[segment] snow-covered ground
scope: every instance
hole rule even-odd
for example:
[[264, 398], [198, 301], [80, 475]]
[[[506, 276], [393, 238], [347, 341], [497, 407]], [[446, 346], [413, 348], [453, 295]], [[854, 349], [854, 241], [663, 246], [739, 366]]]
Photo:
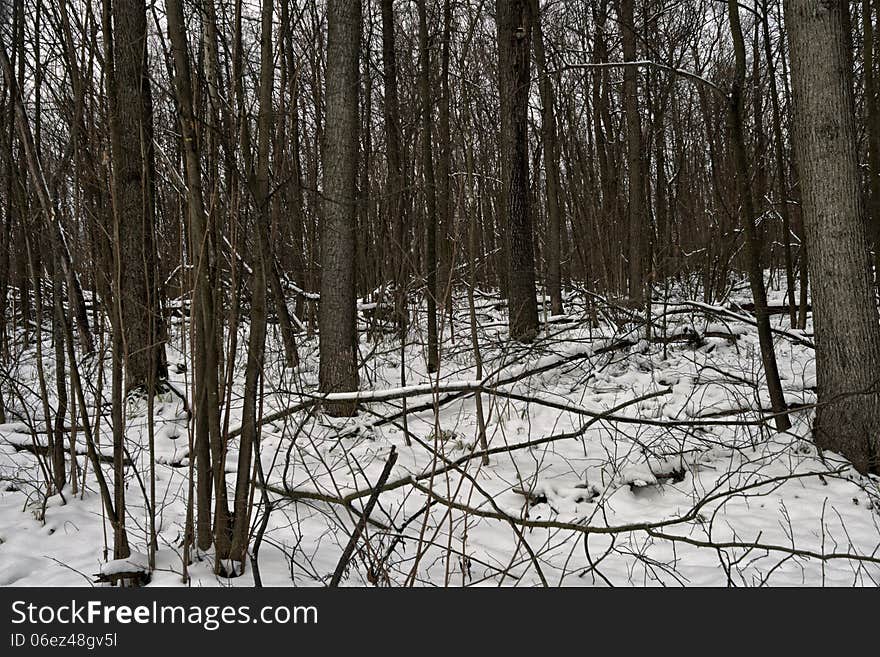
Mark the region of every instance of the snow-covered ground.
[[[405, 354], [406, 386], [434, 383], [437, 391], [408, 396], [405, 427], [401, 397], [365, 402], [357, 419], [331, 419], [306, 409], [263, 426], [261, 457], [273, 504], [258, 556], [263, 585], [326, 586], [393, 447], [399, 455], [343, 581], [344, 585], [618, 586], [623, 585], [877, 585], [880, 581], [880, 479], [860, 476], [837, 454], [819, 454], [808, 438], [816, 382], [810, 332], [790, 331], [786, 315], [775, 315], [777, 357], [788, 403], [807, 407], [792, 413], [793, 428], [784, 434], [773, 431], [755, 331], [744, 311], [682, 303], [654, 304], [650, 339], [625, 309], [597, 301], [594, 326], [583, 294], [570, 294], [566, 317], [552, 318], [534, 345], [522, 346], [507, 343], [505, 310], [496, 297], [480, 295], [476, 300], [485, 387], [481, 394], [491, 461], [485, 466], [479, 456], [475, 366], [466, 298], [457, 299], [452, 328], [445, 319], [440, 379], [426, 375], [421, 328], [413, 327]], [[23, 421], [0, 425], [0, 585], [85, 586], [101, 571], [112, 535], [79, 438], [78, 473], [87, 467], [86, 489], [43, 500], [43, 476], [29, 446], [46, 434], [32, 435]], [[181, 401], [169, 393], [156, 402], [156, 478], [159, 550], [151, 586], [180, 586], [188, 485], [188, 424]], [[280, 340], [270, 331], [263, 415], [294, 406], [314, 395], [317, 381], [317, 339], [301, 339], [302, 366], [294, 370], [282, 368]], [[138, 468], [127, 468], [128, 537], [135, 552], [147, 553], [146, 475], [148, 471], [146, 404], [141, 399], [128, 405], [127, 448]], [[362, 331], [361, 389], [384, 391], [401, 387], [401, 346], [389, 333], [378, 339]], [[252, 586], [252, 568], [234, 580], [214, 576], [211, 554], [200, 554], [189, 569], [192, 586]], [[33, 346], [19, 356], [11, 373], [22, 391], [37, 389]], [[187, 388], [178, 323], [168, 352], [176, 388]], [[238, 427], [245, 354], [238, 351], [230, 428]], [[4, 395], [14, 408], [41, 419], [37, 397]], [[230, 441], [227, 464], [231, 500], [237, 459], [237, 440]], [[103, 452], [111, 454], [108, 416], [101, 421]], [[266, 510], [257, 493], [252, 524], [259, 528]], [[50, 346], [43, 349], [49, 381], [54, 381]], [[748, 302], [747, 290], [740, 285], [733, 300]], [[771, 303], [782, 304], [782, 292], [771, 291]]]

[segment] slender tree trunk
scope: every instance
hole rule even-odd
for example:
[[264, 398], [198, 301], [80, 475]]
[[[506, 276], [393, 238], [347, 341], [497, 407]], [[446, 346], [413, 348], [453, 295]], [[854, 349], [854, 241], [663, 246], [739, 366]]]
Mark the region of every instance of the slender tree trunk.
[[[643, 266], [643, 233], [648, 229], [643, 214], [642, 147], [641, 124], [638, 93], [638, 69], [634, 66], [626, 66], [623, 73], [624, 81], [624, 111], [626, 118], [627, 164], [628, 186], [628, 260], [629, 278], [628, 295], [631, 303], [638, 308], [642, 305], [644, 293]], [[634, 11], [634, 0], [620, 0], [619, 10], [621, 25], [624, 61], [629, 62], [635, 61], [637, 57]]]
[[[439, 219], [437, 226], [439, 251], [438, 256], [438, 301], [441, 307], [452, 313], [451, 299], [447, 298], [451, 291], [452, 256], [453, 251], [451, 242], [454, 238], [450, 175], [452, 166], [452, 155], [450, 135], [450, 48], [452, 17], [452, 7], [451, 0], [443, 0], [443, 21], [440, 66], [440, 100], [438, 128], [439, 155], [438, 162], [437, 206]], [[453, 330], [453, 324], [450, 319], [449, 328]]]
[[561, 286], [561, 243], [560, 174], [558, 138], [555, 109], [555, 92], [552, 79], [547, 71], [543, 34], [540, 17], [539, 0], [530, 0], [534, 34], [534, 51], [537, 67], [542, 108], [542, 127], [541, 136], [544, 155], [546, 207], [548, 220], [545, 257], [546, 267], [546, 286], [551, 302], [551, 313], [558, 316], [564, 313]]
[[[257, 159], [255, 168], [251, 168], [250, 188], [258, 209], [257, 216], [258, 249], [252, 260], [253, 275], [252, 280], [251, 313], [241, 433], [234, 506], [231, 557], [243, 568], [247, 552], [249, 532], [248, 511], [252, 488], [252, 460], [255, 444], [259, 441], [257, 418], [259, 403], [259, 382], [263, 369], [266, 333], [266, 294], [268, 262], [266, 257], [271, 255], [269, 232], [270, 215], [269, 174], [270, 138], [272, 119], [272, 93], [274, 78], [272, 36], [273, 0], [263, 0], [261, 16], [261, 43]], [[243, 144], [243, 150], [249, 154], [249, 144]], [[246, 134], [243, 127], [242, 136]]]
[[434, 170], [433, 145], [433, 105], [431, 101], [430, 72], [430, 56], [428, 46], [428, 33], [426, 11], [426, 0], [418, 0], [419, 24], [419, 90], [421, 105], [422, 127], [422, 159], [425, 200], [425, 228], [426, 236], [425, 249], [427, 293], [427, 319], [428, 349], [427, 368], [429, 373], [437, 372], [439, 367], [438, 325], [437, 314], [438, 289], [437, 226], [437, 197]]
[[61, 268], [57, 254], [53, 254], [54, 261], [52, 266], [53, 282], [53, 319], [52, 323], [55, 358], [56, 395], [57, 399], [53, 429], [54, 435], [50, 435], [52, 458], [52, 466], [53, 482], [57, 491], [62, 491], [66, 482], [65, 443], [64, 426], [68, 403], [67, 386], [67, 377], [65, 359], [65, 337], [66, 323], [64, 316], [63, 282], [59, 273]]
[[778, 87], [770, 37], [768, 0], [764, 0], [763, 10], [761, 16], [763, 40], [768, 69], [772, 115], [773, 134], [780, 210], [782, 220], [784, 259], [790, 320], [792, 328], [797, 327], [797, 305], [795, 299], [795, 281], [791, 239], [791, 226], [786, 169], [786, 163], [784, 153], [784, 139], [782, 129], [782, 119], [779, 101]]
[[746, 62], [745, 47], [739, 16], [738, 0], [728, 0], [728, 12], [734, 44], [736, 60], [735, 78], [728, 99], [728, 118], [732, 139], [733, 157], [736, 169], [736, 179], [740, 213], [740, 223], [745, 230], [750, 286], [753, 298], [763, 367], [773, 412], [778, 414], [775, 419], [777, 431], [787, 431], [791, 425], [788, 416], [784, 414], [787, 408], [779, 376], [767, 306], [766, 293], [760, 255], [760, 243], [755, 224], [756, 217], [750, 184], [748, 161], [743, 130], [744, 118], [743, 90], [745, 81]]
[[[225, 477], [224, 446], [220, 430], [218, 354], [214, 292], [212, 281], [213, 257], [205, 208], [192, 93], [192, 76], [181, 0], [166, 0], [166, 14], [175, 70], [174, 85], [180, 118], [187, 187], [187, 209], [194, 278], [191, 316], [193, 324], [193, 346], [196, 356], [194, 407], [196, 437], [195, 442], [198, 475], [197, 508], [198, 547], [205, 551], [213, 542], [217, 566], [229, 556], [229, 517]], [[212, 487], [216, 496], [213, 533], [211, 529], [211, 510]]]
[[395, 28], [393, 0], [382, 0], [381, 6], [382, 18], [384, 92], [384, 112], [388, 182], [387, 223], [392, 227], [393, 241], [395, 288], [395, 313], [402, 340], [405, 333], [405, 328], [407, 323], [406, 312], [407, 267], [410, 247], [406, 238], [406, 222], [403, 192], [403, 170], [397, 77], [397, 60], [395, 46]]

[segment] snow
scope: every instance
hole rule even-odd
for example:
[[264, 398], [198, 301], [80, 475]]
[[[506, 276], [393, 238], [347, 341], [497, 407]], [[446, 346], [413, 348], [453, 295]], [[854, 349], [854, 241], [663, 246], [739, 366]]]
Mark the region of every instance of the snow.
[[[792, 413], [792, 430], [778, 434], [762, 414], [769, 406], [753, 320], [743, 311], [679, 298], [652, 308], [654, 335], [731, 333], [736, 337], [662, 343], [648, 339], [643, 326], [610, 309], [594, 329], [581, 297], [568, 295], [565, 323], [548, 322], [535, 344], [523, 346], [506, 342], [505, 311], [496, 298], [481, 298], [478, 315], [484, 379], [476, 377], [466, 299], [457, 299], [451, 327], [445, 321], [439, 378], [426, 372], [422, 325], [412, 327], [405, 353], [406, 386], [400, 386], [400, 347], [393, 337], [362, 336], [361, 391], [356, 395], [336, 394], [333, 399], [359, 398], [362, 410], [356, 419], [331, 419], [313, 411], [317, 393], [317, 339], [300, 336], [301, 366], [285, 370], [280, 339], [270, 328], [265, 381], [261, 459], [273, 505], [259, 555], [263, 585], [325, 586], [394, 445], [400, 454], [347, 572], [342, 585], [494, 586], [721, 585], [880, 585], [880, 478], [859, 475], [840, 455], [817, 451], [809, 440], [816, 371], [810, 331], [791, 331], [785, 315], [773, 315], [778, 362], [788, 403], [807, 406]], [[127, 524], [133, 557], [124, 563], [112, 562], [112, 538], [79, 431], [76, 456], [79, 478], [87, 467], [86, 487], [44, 500], [41, 469], [29, 447], [45, 445], [46, 435], [28, 431], [28, 416], [42, 428], [40, 401], [26, 390], [37, 390], [33, 346], [17, 355], [16, 371], [7, 373], [22, 383], [16, 416], [0, 428], [0, 585], [71, 586], [93, 581], [94, 575], [146, 569], [148, 519], [144, 491], [132, 467], [127, 468]], [[150, 586], [181, 586], [190, 427], [180, 398], [168, 393], [157, 400], [155, 420], [158, 552]], [[132, 398], [127, 409], [127, 449], [145, 482], [148, 465], [146, 402]], [[188, 568], [192, 586], [252, 586], [250, 563], [239, 578], [215, 577], [212, 553], [198, 554]], [[176, 318], [167, 355], [178, 391], [190, 389], [187, 371], [176, 372], [185, 325]], [[244, 352], [237, 354], [229, 427], [240, 426]], [[481, 465], [475, 402], [480, 390], [491, 463]], [[108, 416], [101, 419], [100, 453], [112, 455]], [[426, 407], [407, 416], [408, 447], [399, 416], [405, 396], [408, 409]], [[225, 467], [234, 474], [239, 445], [232, 437]], [[43, 348], [47, 380], [54, 380], [53, 349]], [[265, 510], [257, 493], [252, 525], [258, 527]], [[771, 303], [783, 303], [784, 291], [770, 290]], [[235, 474], [227, 475], [231, 501]], [[745, 292], [730, 301], [748, 302]], [[247, 344], [244, 325], [238, 344]], [[96, 381], [95, 364], [86, 373]]]
[[145, 573], [149, 572], [149, 561], [147, 555], [137, 552], [132, 552], [128, 557], [112, 560], [102, 564], [100, 571], [101, 575], [108, 576], [141, 572]]

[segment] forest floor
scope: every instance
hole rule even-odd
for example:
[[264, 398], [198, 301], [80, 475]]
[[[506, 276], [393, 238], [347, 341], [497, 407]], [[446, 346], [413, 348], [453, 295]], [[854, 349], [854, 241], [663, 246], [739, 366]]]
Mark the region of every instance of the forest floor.
[[[390, 331], [377, 338], [361, 323], [361, 390], [384, 391], [378, 400], [364, 400], [357, 418], [331, 419], [309, 407], [264, 425], [260, 453], [268, 494], [255, 494], [252, 526], [262, 533], [259, 568], [263, 585], [326, 586], [393, 448], [398, 456], [342, 581], [343, 585], [625, 586], [630, 585], [880, 585], [880, 478], [860, 476], [840, 455], [818, 452], [809, 439], [816, 385], [811, 331], [790, 330], [787, 314], [774, 315], [777, 358], [793, 427], [782, 434], [773, 429], [753, 318], [736, 304], [749, 302], [747, 285], [738, 285], [725, 305], [705, 306], [680, 289], [652, 307], [652, 332], [628, 310], [598, 298], [589, 310], [584, 293], [570, 292], [564, 317], [547, 318], [538, 340], [526, 347], [506, 342], [506, 309], [496, 296], [478, 294], [475, 302], [484, 377], [479, 385], [490, 457], [488, 466], [480, 458], [475, 365], [467, 297], [459, 298], [444, 321], [440, 375], [426, 374], [422, 327], [415, 326], [403, 351], [407, 414], [402, 416], [400, 343]], [[10, 373], [22, 394], [8, 402], [22, 419], [0, 426], [0, 585], [87, 585], [101, 569], [112, 535], [89, 466], [84, 489], [44, 499], [43, 474], [30, 448], [46, 436], [32, 431], [25, 417], [41, 418], [34, 348], [21, 351]], [[180, 398], [165, 393], [155, 402], [156, 482], [159, 552], [151, 586], [182, 586], [182, 548], [188, 496], [188, 418]], [[317, 339], [301, 337], [299, 368], [283, 368], [280, 340], [271, 329], [264, 380], [263, 417], [314, 398], [317, 385]], [[147, 552], [147, 513], [144, 490], [149, 469], [146, 402], [132, 398], [127, 409], [127, 449], [137, 468], [127, 468], [127, 523], [132, 550]], [[189, 569], [192, 586], [253, 586], [253, 565], [235, 579], [214, 576], [212, 554], [199, 554]], [[190, 374], [180, 340], [183, 324], [173, 324], [168, 356], [174, 387], [188, 391]], [[229, 428], [239, 427], [246, 342], [244, 326], [239, 339]], [[233, 496], [238, 440], [230, 441], [227, 462], [230, 500]], [[109, 408], [106, 404], [100, 449], [110, 455]], [[47, 381], [54, 381], [51, 344], [43, 347]], [[82, 435], [77, 436], [78, 473], [87, 465]], [[770, 304], [782, 305], [783, 292], [770, 290]], [[267, 498], [272, 510], [264, 524]]]

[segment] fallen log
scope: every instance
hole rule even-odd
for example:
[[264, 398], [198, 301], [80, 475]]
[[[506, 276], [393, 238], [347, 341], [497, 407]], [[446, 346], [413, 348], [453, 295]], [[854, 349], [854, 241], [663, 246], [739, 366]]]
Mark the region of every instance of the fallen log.
[[[787, 305], [767, 305], [767, 311], [768, 315], [781, 315], [790, 313], [790, 307]], [[752, 313], [755, 313], [755, 305], [753, 302], [741, 303], [743, 304], [732, 303], [728, 305], [728, 309], [733, 311], [742, 310]], [[807, 312], [812, 312], [812, 307], [808, 304], [806, 308]]]

